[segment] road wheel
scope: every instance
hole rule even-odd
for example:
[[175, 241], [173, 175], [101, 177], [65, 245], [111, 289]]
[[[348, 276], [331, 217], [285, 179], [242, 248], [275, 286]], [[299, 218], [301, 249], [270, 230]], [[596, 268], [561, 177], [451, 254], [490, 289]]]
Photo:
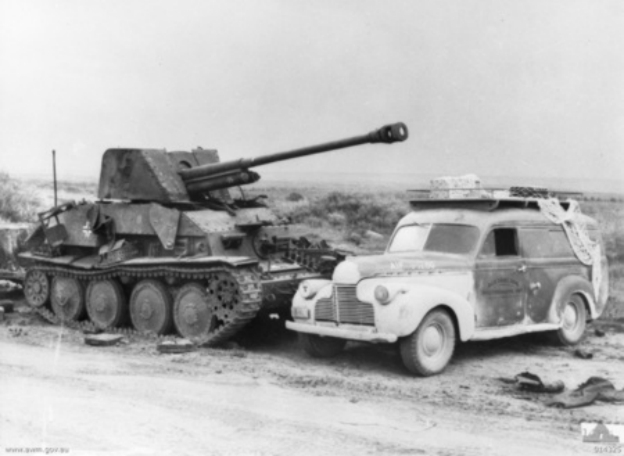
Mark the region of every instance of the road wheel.
[[581, 341], [585, 332], [586, 322], [586, 309], [582, 298], [577, 294], [571, 294], [561, 305], [561, 311], [562, 327], [556, 332], [557, 340], [561, 345], [574, 345]]
[[197, 344], [201, 345], [207, 343], [212, 337], [217, 324], [217, 319], [213, 310], [218, 304], [216, 297], [207, 293], [205, 287], [197, 283], [190, 283], [183, 286], [177, 293], [175, 298], [173, 314], [175, 327], [181, 336], [188, 339]]
[[84, 288], [81, 282], [75, 278], [63, 277], [55, 277], [52, 282], [51, 289], [51, 300], [52, 308], [57, 317], [64, 322], [77, 321], [84, 316], [85, 308], [85, 297]]
[[24, 295], [28, 304], [33, 307], [39, 307], [45, 305], [50, 296], [50, 285], [48, 277], [41, 271], [35, 269], [27, 272], [24, 282], [23, 288], [24, 290]]
[[103, 330], [118, 326], [124, 319], [126, 308], [126, 298], [120, 283], [115, 280], [100, 280], [98, 281], [92, 281], [87, 288], [87, 312], [90, 319], [96, 327]]
[[423, 376], [430, 376], [440, 373], [445, 369], [453, 355], [456, 337], [454, 324], [449, 314], [445, 310], [438, 309], [430, 312], [426, 315], [417, 329], [410, 335], [400, 341], [400, 351], [402, 360], [407, 369], [412, 373]]
[[150, 333], [159, 335], [166, 334], [170, 331], [172, 324], [172, 311], [173, 305], [171, 296], [165, 285], [156, 280], [143, 280], [135, 285], [131, 294], [129, 307], [131, 320], [134, 327], [137, 331], [144, 333]]
[[317, 358], [327, 358], [335, 356], [342, 351], [345, 346], [347, 341], [344, 339], [329, 337], [322, 337], [317, 335], [304, 333], [299, 333], [299, 340], [305, 352], [311, 356]]

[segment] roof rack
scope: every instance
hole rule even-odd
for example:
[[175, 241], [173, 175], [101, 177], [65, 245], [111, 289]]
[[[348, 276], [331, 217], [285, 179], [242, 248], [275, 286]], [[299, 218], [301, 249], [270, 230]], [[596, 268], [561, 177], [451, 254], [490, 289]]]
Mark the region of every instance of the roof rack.
[[538, 201], [547, 198], [557, 198], [564, 209], [568, 208], [570, 199], [577, 198], [583, 196], [581, 192], [561, 191], [550, 191], [541, 187], [481, 188], [470, 187], [470, 188], [428, 189], [417, 189], [407, 190], [410, 194], [409, 202], [413, 209], [438, 208], [465, 208], [485, 210], [490, 211], [505, 208], [538, 208]]

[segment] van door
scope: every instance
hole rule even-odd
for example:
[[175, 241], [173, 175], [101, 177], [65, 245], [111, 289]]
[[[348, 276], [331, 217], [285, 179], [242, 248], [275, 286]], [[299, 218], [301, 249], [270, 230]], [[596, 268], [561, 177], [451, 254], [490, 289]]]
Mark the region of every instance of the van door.
[[525, 262], [519, 253], [518, 234], [515, 228], [500, 227], [492, 229], [486, 237], [475, 264], [476, 326], [485, 328], [509, 325], [521, 323], [525, 316], [525, 309], [527, 289], [526, 268]]
[[564, 230], [557, 226], [547, 226], [543, 227], [524, 227], [519, 230], [521, 252], [526, 262], [528, 287], [527, 304], [527, 315], [533, 323], [542, 323], [547, 321], [553, 296], [557, 283], [563, 278], [570, 275], [584, 275], [583, 267], [576, 258]]

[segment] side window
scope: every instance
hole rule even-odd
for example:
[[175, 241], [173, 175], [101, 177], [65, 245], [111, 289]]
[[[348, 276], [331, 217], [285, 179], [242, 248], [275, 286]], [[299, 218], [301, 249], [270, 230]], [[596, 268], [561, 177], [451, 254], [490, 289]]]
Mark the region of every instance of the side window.
[[566, 258], [575, 257], [573, 252], [566, 234], [562, 229], [534, 228], [520, 229], [520, 240], [522, 247], [523, 254], [529, 258]]
[[513, 228], [496, 228], [489, 233], [483, 245], [480, 256], [486, 257], [518, 256], [517, 230]]
[[520, 240], [522, 247], [523, 254], [529, 258], [544, 258], [549, 257], [550, 243], [549, 230], [544, 228], [539, 229], [535, 228], [520, 229]]
[[574, 257], [575, 255], [565, 231], [561, 230], [549, 230], [549, 235], [551, 246], [551, 256], [558, 258], [567, 258]]

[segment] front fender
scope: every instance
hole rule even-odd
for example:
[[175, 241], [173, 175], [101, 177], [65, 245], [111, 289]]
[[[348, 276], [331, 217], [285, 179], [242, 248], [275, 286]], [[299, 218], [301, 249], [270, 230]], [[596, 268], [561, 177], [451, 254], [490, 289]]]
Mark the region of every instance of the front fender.
[[460, 340], [465, 341], [471, 338], [475, 330], [475, 315], [473, 306], [467, 299], [452, 291], [431, 285], [400, 283], [383, 283], [389, 289], [391, 298], [389, 304], [382, 304], [375, 299], [374, 294], [375, 287], [381, 284], [378, 280], [360, 282], [358, 286], [357, 295], [360, 301], [372, 303], [375, 309], [375, 323], [379, 332], [396, 334], [399, 338], [407, 336], [415, 331], [426, 314], [436, 307], [446, 308], [456, 320]]

